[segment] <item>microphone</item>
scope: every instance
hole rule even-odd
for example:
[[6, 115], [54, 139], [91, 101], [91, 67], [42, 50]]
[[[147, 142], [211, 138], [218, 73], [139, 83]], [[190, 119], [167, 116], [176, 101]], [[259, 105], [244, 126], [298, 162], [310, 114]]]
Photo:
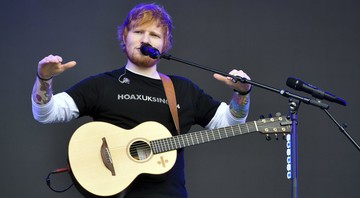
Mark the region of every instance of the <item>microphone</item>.
[[148, 56], [154, 59], [156, 59], [160, 58], [161, 54], [160, 54], [159, 50], [153, 47], [149, 44], [147, 43], [143, 43], [140, 48], [141, 53], [146, 56]]
[[308, 84], [299, 79], [293, 77], [289, 77], [287, 80], [286, 85], [296, 90], [303, 91], [310, 94], [314, 97], [319, 99], [323, 99], [340, 104], [346, 106], [347, 104], [345, 100], [334, 95], [328, 92], [322, 90], [310, 84]]

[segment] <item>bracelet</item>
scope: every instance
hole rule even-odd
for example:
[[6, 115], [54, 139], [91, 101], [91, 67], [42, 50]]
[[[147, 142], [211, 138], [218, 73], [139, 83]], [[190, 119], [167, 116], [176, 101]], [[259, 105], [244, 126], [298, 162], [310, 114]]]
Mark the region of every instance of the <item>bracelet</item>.
[[42, 80], [43, 81], [48, 81], [52, 79], [53, 77], [52, 75], [51, 77], [47, 79], [40, 77], [39, 73], [37, 72], [36, 74], [38, 79]]
[[245, 92], [241, 92], [241, 91], [235, 89], [233, 90], [236, 94], [243, 95], [243, 96], [249, 94], [250, 93], [252, 89], [252, 84], [249, 90]]

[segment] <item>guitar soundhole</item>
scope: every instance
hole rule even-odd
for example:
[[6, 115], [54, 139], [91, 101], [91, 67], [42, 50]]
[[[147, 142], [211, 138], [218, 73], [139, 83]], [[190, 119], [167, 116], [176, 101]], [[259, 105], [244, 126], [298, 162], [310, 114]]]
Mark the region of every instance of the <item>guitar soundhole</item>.
[[141, 141], [134, 141], [130, 147], [130, 154], [134, 160], [139, 161], [143, 161], [147, 160], [150, 156], [151, 155], [151, 151], [150, 147], [147, 142]]

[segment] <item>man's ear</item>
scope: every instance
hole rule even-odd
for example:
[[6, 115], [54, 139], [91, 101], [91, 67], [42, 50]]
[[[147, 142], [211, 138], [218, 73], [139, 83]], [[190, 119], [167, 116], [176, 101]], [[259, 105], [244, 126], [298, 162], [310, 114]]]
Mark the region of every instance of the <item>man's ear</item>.
[[125, 38], [124, 34], [122, 40], [124, 45], [126, 45]]

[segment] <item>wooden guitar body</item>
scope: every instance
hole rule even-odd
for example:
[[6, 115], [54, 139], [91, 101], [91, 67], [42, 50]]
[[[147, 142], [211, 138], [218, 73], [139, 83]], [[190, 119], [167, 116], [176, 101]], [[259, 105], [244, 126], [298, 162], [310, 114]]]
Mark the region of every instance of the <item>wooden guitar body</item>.
[[[95, 195], [104, 196], [108, 196], [116, 194], [122, 191], [139, 175], [143, 173], [154, 174], [162, 174], [170, 170], [173, 166], [177, 158], [177, 154], [176, 150], [155, 154], [151, 151], [150, 144], [151, 140], [162, 138], [172, 137], [170, 132], [161, 124], [154, 122], [146, 122], [130, 130], [126, 130], [110, 124], [102, 122], [90, 122], [82, 126], [76, 130], [71, 139], [69, 145], [69, 160], [72, 171], [77, 181], [87, 190]], [[114, 173], [106, 166], [108, 163], [112, 164]], [[104, 138], [108, 147], [104, 147]]]

